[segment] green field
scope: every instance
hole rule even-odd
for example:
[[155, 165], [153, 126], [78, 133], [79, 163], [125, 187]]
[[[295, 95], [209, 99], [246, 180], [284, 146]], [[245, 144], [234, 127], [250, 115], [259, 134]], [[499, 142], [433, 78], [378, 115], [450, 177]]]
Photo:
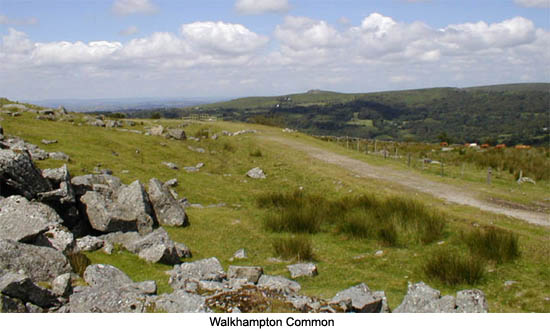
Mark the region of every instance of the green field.
[[[294, 192], [300, 188], [308, 194], [321, 195], [329, 202], [371, 193], [381, 200], [391, 197], [411, 198], [445, 219], [445, 231], [437, 241], [428, 243], [412, 242], [396, 246], [388, 245], [375, 238], [359, 238], [331, 226], [331, 219], [324, 219], [320, 232], [305, 234], [311, 241], [319, 273], [316, 278], [299, 280], [305, 294], [327, 298], [350, 286], [364, 281], [372, 290], [386, 290], [390, 307], [395, 308], [403, 299], [409, 282], [423, 281], [447, 295], [462, 289], [476, 287], [486, 292], [491, 312], [550, 312], [550, 228], [532, 225], [516, 219], [481, 211], [475, 208], [451, 204], [393, 183], [356, 176], [350, 171], [309, 157], [306, 153], [282, 146], [271, 138], [278, 137], [324, 149], [370, 163], [399, 169], [436, 181], [441, 181], [508, 201], [513, 196], [521, 196], [520, 202], [548, 199], [547, 182], [539, 182], [535, 187], [518, 185], [503, 179], [487, 190], [483, 183], [485, 170], [472, 167], [468, 172], [468, 178], [440, 177], [437, 173], [408, 168], [405, 164], [358, 152], [333, 143], [318, 140], [304, 134], [283, 134], [280, 128], [231, 122], [187, 123], [177, 120], [139, 120], [133, 129], [145, 131], [149, 126], [161, 124], [168, 128], [183, 125], [188, 136], [198, 136], [200, 132], [220, 133], [223, 129], [232, 132], [244, 129], [257, 129], [259, 133], [231, 137], [222, 135], [216, 140], [178, 141], [86, 125], [81, 115], [72, 115], [72, 121], [41, 121], [35, 119], [36, 114], [26, 113], [18, 117], [2, 116], [1, 124], [6, 135], [17, 135], [47, 151], [63, 151], [71, 157], [68, 166], [72, 176], [90, 173], [97, 165], [110, 169], [127, 184], [137, 179], [146, 184], [153, 176], [163, 181], [176, 177], [180, 181], [176, 191], [191, 202], [205, 205], [225, 203], [224, 207], [187, 209], [191, 226], [184, 228], [166, 228], [173, 240], [183, 242], [191, 248], [194, 260], [216, 256], [226, 268], [231, 264], [230, 259], [237, 249], [246, 248], [249, 257], [238, 264], [262, 266], [267, 274], [289, 276], [286, 266], [292, 261], [277, 261], [273, 245], [274, 241], [296, 235], [288, 232], [274, 232], [264, 225], [272, 210], [258, 206], [258, 197], [275, 192]], [[519, 237], [520, 257], [503, 263], [488, 260], [484, 265], [484, 275], [478, 283], [449, 285], [438, 280], [428, 278], [423, 267], [432, 254], [443, 249], [470, 254], [461, 233], [473, 231], [478, 226], [492, 226], [512, 232]], [[171, 291], [165, 272], [170, 266], [146, 263], [126, 251], [117, 251], [111, 256], [98, 251], [88, 254], [93, 263], [109, 263], [125, 271], [135, 280], [155, 279], [161, 292]], [[162, 165], [162, 161], [173, 162], [182, 167], [204, 162], [205, 166], [197, 173], [172, 170]], [[252, 167], [261, 167], [268, 176], [266, 180], [254, 180], [244, 176]], [[37, 162], [40, 168], [60, 167], [64, 162], [48, 160]], [[41, 139], [56, 139], [60, 143], [45, 146]], [[189, 150], [188, 146], [204, 148], [207, 152], [203, 154]], [[507, 280], [517, 281], [512, 287], [503, 286]], [[381, 257], [373, 254], [379, 250], [384, 252]]]

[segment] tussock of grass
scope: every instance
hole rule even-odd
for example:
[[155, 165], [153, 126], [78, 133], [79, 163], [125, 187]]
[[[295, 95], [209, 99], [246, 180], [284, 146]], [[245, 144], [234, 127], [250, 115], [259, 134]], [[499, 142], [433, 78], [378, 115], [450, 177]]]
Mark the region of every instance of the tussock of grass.
[[263, 155], [261, 151], [262, 150], [256, 149], [252, 151], [248, 154], [252, 157], [262, 157]]
[[236, 147], [232, 144], [227, 142], [225, 142], [222, 147], [224, 151], [230, 152], [234, 152], [236, 151]]
[[301, 261], [312, 261], [314, 258], [313, 252], [312, 243], [310, 239], [304, 236], [295, 236], [297, 237], [281, 238], [274, 240], [273, 245], [276, 254], [281, 257], [285, 259], [295, 259]]
[[484, 258], [500, 263], [507, 262], [512, 260], [520, 256], [519, 241], [518, 237], [516, 234], [494, 227], [488, 227], [483, 229], [478, 229], [462, 234], [463, 241], [468, 245], [472, 253]]
[[449, 250], [440, 250], [431, 256], [424, 265], [423, 269], [425, 273], [429, 278], [438, 280], [448, 285], [452, 286], [465, 283], [470, 285], [474, 285], [480, 282], [484, 275], [484, 261], [471, 256], [458, 255], [457, 253]]
[[364, 195], [352, 198], [348, 197], [333, 201], [328, 201], [324, 198], [304, 193], [300, 190], [292, 193], [273, 193], [261, 195], [257, 200], [258, 206], [263, 208], [270, 207], [275, 208], [266, 219], [265, 224], [268, 229], [275, 232], [310, 233], [316, 233], [334, 226], [337, 232], [347, 234], [360, 239], [373, 239], [378, 240], [389, 246], [397, 246], [401, 243], [416, 242], [428, 244], [442, 237], [446, 223], [442, 215], [429, 210], [421, 203], [414, 200], [395, 197], [384, 199], [377, 198], [371, 195]]
[[77, 253], [72, 253], [67, 255], [67, 257], [71, 266], [73, 271], [82, 277], [83, 277], [85, 271], [87, 267], [91, 264], [91, 260], [85, 255], [79, 252]]

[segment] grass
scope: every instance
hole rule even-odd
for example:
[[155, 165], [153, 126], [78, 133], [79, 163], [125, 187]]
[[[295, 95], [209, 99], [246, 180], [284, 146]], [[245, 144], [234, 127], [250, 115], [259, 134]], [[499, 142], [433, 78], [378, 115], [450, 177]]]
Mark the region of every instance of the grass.
[[[216, 256], [225, 268], [234, 263], [230, 260], [236, 250], [245, 248], [249, 257], [238, 264], [263, 266], [265, 274], [288, 276], [287, 262], [272, 261], [276, 255], [273, 244], [276, 240], [293, 236], [300, 237], [300, 233], [266, 231], [265, 219], [278, 208], [301, 204], [309, 204], [328, 211], [323, 216], [319, 232], [304, 234], [311, 244], [320, 274], [312, 279], [299, 279], [303, 294], [330, 299], [336, 292], [365, 281], [372, 290], [385, 290], [391, 308], [400, 304], [406, 292], [408, 282], [424, 281], [446, 295], [471, 286], [466, 283], [450, 285], [436, 279], [428, 279], [423, 269], [426, 258], [442, 248], [476, 257], [459, 235], [477, 229], [471, 225], [477, 223], [483, 227], [491, 225], [517, 235], [521, 256], [508, 263], [488, 261], [484, 276], [475, 286], [485, 292], [492, 312], [550, 312], [550, 293], [548, 248], [550, 229], [468, 207], [445, 203], [428, 195], [391, 183], [369, 178], [358, 178], [340, 167], [313, 160], [305, 154], [265, 138], [282, 134], [280, 129], [239, 123], [218, 122], [205, 124], [191, 122], [184, 130], [190, 134], [209, 127], [211, 134], [218, 134], [217, 140], [177, 141], [85, 125], [81, 115], [74, 115], [73, 121], [37, 121], [34, 114], [24, 113], [19, 117], [4, 116], [1, 123], [6, 135], [17, 135], [49, 152], [62, 151], [72, 156], [68, 166], [72, 176], [89, 173], [99, 162], [127, 184], [137, 179], [146, 184], [153, 176], [163, 181], [178, 178], [177, 193], [191, 202], [206, 205], [225, 202], [227, 206], [219, 208], [187, 208], [191, 226], [184, 228], [165, 227], [173, 241], [184, 242], [194, 252], [190, 261]], [[354, 205], [360, 196], [364, 206], [394, 197], [419, 201], [425, 211], [441, 216], [445, 225], [442, 232], [436, 231], [438, 239], [425, 244], [413, 221], [401, 224], [402, 216], [423, 213], [413, 205], [406, 214], [396, 213], [394, 222], [398, 243], [392, 246], [392, 230], [373, 233], [373, 239], [360, 238], [338, 228], [340, 221], [329, 214], [339, 201], [342, 209]], [[148, 263], [128, 252], [115, 250], [110, 256], [101, 251], [84, 253], [94, 263], [111, 264], [127, 273], [135, 281], [156, 280], [160, 293], [171, 292], [166, 273], [170, 266]], [[430, 179], [444, 181], [468, 190], [489, 194], [502, 191], [502, 199], [541, 200], [548, 194], [540, 183], [535, 186], [522, 186], [495, 178], [491, 187], [473, 182], [484, 181], [484, 172], [471, 167], [471, 180], [425, 174]], [[296, 132], [284, 137], [382, 166], [393, 167], [419, 175], [416, 169], [409, 169], [393, 160], [358, 153]], [[190, 174], [161, 167], [161, 161], [173, 162], [181, 166], [206, 163], [199, 173]], [[166, 127], [178, 127], [182, 122], [174, 120], [139, 120], [132, 129], [144, 131], [146, 127], [160, 124]], [[258, 181], [245, 177], [247, 170], [259, 166], [269, 175], [265, 180]], [[256, 129], [261, 133], [231, 137], [219, 135], [222, 130], [233, 132], [245, 129]], [[36, 163], [42, 169], [63, 166], [61, 161], [47, 160]], [[507, 289], [503, 285], [506, 280], [517, 280], [518, 286]], [[41, 139], [57, 139], [58, 145], [41, 145]], [[207, 152], [203, 154], [190, 151], [187, 146], [204, 148]], [[367, 208], [354, 207], [349, 213], [349, 218]], [[262, 158], [249, 155], [256, 149], [262, 150]], [[386, 203], [386, 208], [398, 206], [398, 202]], [[384, 250], [382, 257], [373, 255], [378, 250]], [[138, 147], [142, 154], [134, 153]]]
[[265, 220], [265, 226], [270, 230], [276, 232], [307, 233], [315, 233], [335, 227], [336, 232], [362, 239], [377, 239], [389, 246], [396, 246], [407, 243], [416, 242], [428, 244], [443, 237], [445, 226], [444, 215], [429, 210], [420, 201], [398, 197], [392, 197], [384, 199], [369, 195], [364, 195], [353, 197], [347, 197], [337, 200], [330, 201], [320, 196], [310, 195], [300, 191], [295, 191], [291, 193], [270, 193], [259, 196], [257, 200], [259, 206], [264, 208], [269, 207], [273, 208]]
[[250, 156], [255, 157], [262, 157], [263, 154], [262, 153], [260, 149], [256, 149], [252, 151], [249, 154]]
[[284, 259], [294, 259], [300, 261], [313, 261], [314, 259], [312, 244], [311, 240], [305, 236], [292, 236], [294, 237], [282, 238], [278, 238], [273, 241], [273, 247], [276, 255]]
[[81, 253], [72, 253], [67, 255], [67, 257], [71, 266], [72, 270], [76, 273], [82, 278], [87, 267], [91, 264], [93, 263], [91, 261], [85, 254]]
[[492, 226], [481, 229], [476, 229], [464, 234], [463, 235], [464, 240], [472, 253], [480, 257], [500, 263], [511, 261], [519, 257], [520, 256], [519, 239], [517, 235], [509, 231], [503, 230]]
[[423, 269], [427, 276], [432, 279], [436, 279], [448, 285], [453, 286], [460, 284], [476, 285], [481, 281], [484, 275], [484, 261], [468, 255], [462, 255], [450, 250], [440, 250], [433, 254], [424, 265]]

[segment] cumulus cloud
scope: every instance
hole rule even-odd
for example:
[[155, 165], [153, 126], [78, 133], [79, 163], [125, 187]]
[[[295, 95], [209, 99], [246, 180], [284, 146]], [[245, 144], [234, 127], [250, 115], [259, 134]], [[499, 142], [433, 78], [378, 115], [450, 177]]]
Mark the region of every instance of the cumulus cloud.
[[125, 16], [125, 15], [140, 14], [152, 14], [157, 12], [158, 8], [149, 0], [115, 0], [112, 6], [112, 10], [115, 14]]
[[123, 36], [127, 36], [134, 35], [138, 33], [139, 33], [139, 29], [135, 26], [130, 26], [120, 31], [119, 34]]
[[342, 45], [345, 41], [344, 37], [333, 27], [323, 20], [319, 21], [304, 17], [287, 16], [285, 19], [283, 24], [277, 26], [274, 33], [275, 37], [281, 41], [285, 45], [295, 50], [317, 48], [333, 48]]
[[[380, 13], [372, 13], [355, 25], [330, 24], [326, 21], [288, 15], [273, 31], [273, 44], [268, 36], [259, 34], [240, 24], [207, 21], [184, 24], [176, 31], [155, 33], [126, 41], [59, 41], [43, 43], [33, 41], [23, 32], [10, 28], [0, 39], [0, 89], [8, 95], [44, 86], [57, 86], [58, 91], [75, 91], [74, 86], [84, 86], [81, 93], [92, 91], [84, 84], [94, 84], [95, 91], [102, 91], [115, 97], [127, 89], [127, 94], [174, 95], [232, 95], [288, 93], [315, 88], [349, 91], [364, 91], [448, 85], [475, 85], [526, 80], [547, 81], [550, 76], [550, 31], [536, 27], [532, 21], [522, 17], [516, 17], [493, 23], [481, 22], [466, 22], [435, 29], [423, 22], [402, 22]], [[48, 91], [37, 92], [49, 96]]]
[[11, 18], [4, 15], [0, 14], [0, 24], [9, 25], [13, 25], [11, 26], [18, 25], [33, 25], [38, 23], [38, 21], [35, 17], [21, 19], [17, 18]]
[[239, 13], [247, 15], [255, 15], [267, 13], [282, 13], [286, 12], [291, 8], [287, 0], [237, 0], [235, 4], [235, 8]]
[[231, 54], [241, 54], [253, 51], [263, 46], [268, 42], [268, 38], [257, 34], [249, 30], [241, 24], [233, 24], [221, 22], [196, 22], [189, 24], [184, 24], [181, 28], [181, 34], [186, 40], [202, 49], [211, 50]]
[[514, 0], [514, 2], [518, 5], [523, 7], [534, 8], [550, 8], [550, 0]]

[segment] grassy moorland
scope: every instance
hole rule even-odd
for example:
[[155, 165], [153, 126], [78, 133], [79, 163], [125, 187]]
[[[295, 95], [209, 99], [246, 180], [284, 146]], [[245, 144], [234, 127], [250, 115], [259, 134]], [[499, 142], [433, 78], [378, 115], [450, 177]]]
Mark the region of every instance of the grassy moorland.
[[[445, 177], [389, 159], [363, 153], [301, 134], [283, 134], [279, 128], [229, 122], [185, 123], [188, 137], [245, 129], [257, 129], [260, 133], [193, 141], [178, 141], [86, 125], [82, 115], [73, 115], [72, 122], [35, 120], [36, 114], [25, 113], [17, 118], [1, 114], [5, 134], [18, 136], [48, 151], [63, 151], [72, 157], [68, 165], [72, 176], [89, 173], [97, 166], [110, 169], [126, 183], [138, 179], [145, 183], [153, 176], [163, 181], [178, 178], [177, 194], [203, 206], [225, 203], [223, 207], [187, 209], [191, 225], [186, 228], [166, 228], [171, 237], [189, 246], [193, 253], [193, 260], [216, 256], [226, 268], [233, 263], [229, 260], [237, 249], [246, 248], [249, 257], [238, 264], [262, 266], [266, 273], [289, 276], [286, 266], [290, 261], [314, 259], [320, 274], [315, 278], [299, 280], [305, 294], [328, 298], [343, 289], [364, 281], [374, 290], [386, 290], [390, 307], [395, 308], [405, 296], [408, 282], [424, 281], [444, 294], [452, 294], [461, 289], [476, 287], [486, 292], [491, 312], [550, 312], [550, 229], [470, 207], [445, 203], [431, 196], [390, 182], [362, 177], [340, 167], [313, 159], [305, 153], [280, 144], [269, 138], [278, 137], [327, 150], [371, 163], [405, 171], [413, 175], [458, 186], [507, 201], [514, 195], [521, 195], [520, 203], [548, 199], [548, 183], [544, 180], [534, 185], [519, 186], [506, 178], [495, 178], [491, 188], [484, 183], [485, 169], [469, 168], [467, 178]], [[122, 249], [111, 255], [95, 252], [87, 254], [92, 262], [113, 264], [126, 272], [135, 280], [155, 279], [161, 291], [170, 291], [165, 272], [171, 268], [164, 265], [146, 263]], [[147, 127], [160, 124], [170, 128], [185, 124], [177, 120], [137, 120], [133, 130], [145, 131]], [[202, 162], [206, 165], [197, 173], [187, 173], [183, 170], [172, 170], [162, 165], [163, 161], [176, 163], [181, 168]], [[258, 166], [266, 172], [268, 179], [256, 180], [245, 177], [247, 170]], [[62, 161], [38, 161], [39, 168], [61, 167]], [[59, 140], [55, 145], [42, 145], [41, 139]], [[206, 153], [191, 151], [188, 146], [205, 148]], [[482, 241], [493, 243], [489, 247], [477, 244]], [[510, 280], [517, 282], [510, 286], [503, 285]], [[304, 226], [295, 227], [299, 219]]]

